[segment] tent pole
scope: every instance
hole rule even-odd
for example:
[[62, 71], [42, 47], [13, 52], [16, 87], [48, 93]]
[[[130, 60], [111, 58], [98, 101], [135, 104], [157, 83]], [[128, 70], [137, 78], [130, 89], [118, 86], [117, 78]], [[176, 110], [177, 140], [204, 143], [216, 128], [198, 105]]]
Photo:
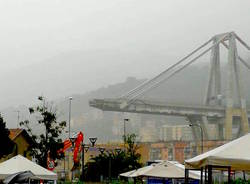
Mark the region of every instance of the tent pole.
[[207, 166], [205, 166], [205, 182], [204, 183], [206, 184], [207, 182]]
[[200, 179], [200, 183], [203, 184], [203, 167], [201, 167], [201, 172]]
[[208, 184], [212, 184], [212, 166], [210, 165], [208, 165]]
[[231, 167], [228, 167], [228, 184], [230, 184], [231, 180]]
[[243, 178], [245, 182], [246, 180], [246, 175], [244, 170], [243, 172]]
[[185, 184], [188, 184], [189, 182], [189, 169], [185, 169]]

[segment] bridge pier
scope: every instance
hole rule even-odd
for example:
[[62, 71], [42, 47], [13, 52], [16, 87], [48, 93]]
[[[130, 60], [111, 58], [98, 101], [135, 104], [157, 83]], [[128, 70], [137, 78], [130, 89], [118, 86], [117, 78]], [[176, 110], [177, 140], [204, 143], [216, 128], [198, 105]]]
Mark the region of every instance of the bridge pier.
[[[241, 122], [239, 126], [241, 131], [240, 134], [246, 134], [249, 128], [246, 107], [245, 95], [243, 94], [243, 90], [241, 78], [240, 74], [241, 74], [238, 62], [239, 60], [236, 43], [236, 36], [233, 32], [228, 34], [222, 42], [228, 49], [227, 77], [226, 93], [225, 98], [226, 107], [225, 112], [225, 122], [224, 120], [225, 133], [224, 137], [227, 141], [232, 139], [233, 117], [240, 117]], [[210, 60], [210, 67], [209, 74], [208, 83], [204, 100], [204, 105], [209, 105], [222, 106], [222, 97], [223, 99], [221, 88], [220, 53], [220, 49], [219, 45], [215, 45], [212, 50]], [[213, 44], [215, 44], [217, 40], [218, 40], [224, 35], [218, 35], [213, 38]], [[219, 132], [220, 138], [223, 133], [223, 129], [224, 128], [220, 127]], [[227, 39], [229, 43], [228, 47], [225, 43]]]
[[248, 133], [249, 131], [249, 125], [247, 113], [246, 109], [242, 109], [241, 118], [241, 127], [242, 133], [243, 135]]
[[207, 126], [206, 125], [208, 124], [208, 120], [207, 117], [203, 116], [200, 121], [201, 123], [201, 124], [203, 131], [204, 136], [204, 140], [209, 140], [209, 138], [210, 138], [207, 130]]
[[245, 109], [227, 108], [226, 110], [225, 127], [225, 138], [226, 140], [230, 140], [232, 139], [232, 135], [233, 121], [234, 117], [239, 117], [240, 122], [239, 125], [239, 131], [237, 136], [240, 136], [248, 133], [249, 129], [249, 124], [247, 115], [247, 111]]
[[[241, 82], [240, 70], [238, 62], [238, 55], [237, 51], [235, 34], [230, 34], [228, 40], [229, 40], [229, 44], [228, 49], [229, 49], [228, 56], [228, 74], [227, 81], [226, 100], [226, 104], [225, 131], [225, 139], [227, 140], [231, 140], [232, 138], [232, 131], [233, 117], [240, 117], [240, 128], [241, 134], [244, 134], [248, 133], [248, 129], [249, 129], [246, 107], [246, 102], [245, 97], [243, 93], [242, 80]], [[234, 88], [235, 90], [236, 88], [235, 93], [234, 92]], [[238, 100], [233, 100], [236, 99]], [[239, 108], [236, 107], [238, 106]]]
[[227, 140], [231, 140], [232, 138], [232, 131], [233, 115], [233, 109], [231, 108], [227, 108], [226, 110], [225, 125], [225, 139]]
[[221, 123], [223, 122], [219, 122], [218, 125], [218, 139], [220, 140], [224, 140], [224, 124]]

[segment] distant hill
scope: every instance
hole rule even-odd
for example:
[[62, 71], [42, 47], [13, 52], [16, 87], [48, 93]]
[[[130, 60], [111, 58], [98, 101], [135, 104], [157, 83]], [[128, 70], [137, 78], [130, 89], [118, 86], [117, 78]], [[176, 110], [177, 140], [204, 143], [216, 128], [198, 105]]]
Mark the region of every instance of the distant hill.
[[[97, 136], [100, 142], [106, 142], [111, 140], [120, 142], [123, 131], [123, 118], [128, 117], [132, 120], [127, 125], [128, 132], [133, 132], [141, 135], [143, 129], [150, 129], [152, 134], [151, 139], [156, 140], [158, 139], [157, 134], [161, 125], [168, 124], [180, 124], [184, 122], [183, 118], [134, 114], [128, 114], [113, 112], [103, 112], [88, 105], [89, 100], [95, 98], [108, 98], [117, 97], [132, 89], [142, 83], [146, 79], [137, 79], [133, 77], [129, 77], [126, 81], [105, 87], [83, 94], [76, 94], [72, 95], [73, 99], [72, 104], [72, 131], [84, 131], [85, 137], [92, 136]], [[208, 66], [202, 65], [195, 65], [187, 69], [159, 87], [146, 94], [144, 98], [151, 98], [169, 102], [201, 104], [204, 97], [208, 71]], [[9, 108], [1, 111], [5, 119], [10, 127], [15, 127], [17, 120], [17, 110], [20, 110], [20, 120], [24, 119], [29, 117], [26, 106], [21, 106], [17, 108]], [[68, 97], [53, 100], [58, 109], [59, 119], [68, 120], [68, 110], [69, 102]], [[250, 79], [249, 81], [250, 72], [244, 69], [242, 74], [248, 103], [250, 100]], [[226, 72], [224, 72], [222, 83], [223, 89], [224, 89], [226, 83], [225, 78]], [[224, 66], [222, 70], [226, 70]]]
[[[69, 50], [68, 52], [58, 53], [54, 56], [37, 63], [35, 62], [31, 65], [25, 66], [14, 71], [7, 71], [4, 73], [0, 73], [0, 82], [1, 86], [0, 97], [0, 109], [21, 104], [29, 104], [34, 103], [34, 100], [37, 95], [44, 95], [51, 99], [55, 99], [76, 93], [83, 94], [91, 90], [97, 89], [103, 86], [107, 86], [111, 84], [115, 84], [126, 79], [127, 76], [145, 77], [145, 76], [149, 77], [153, 74], [158, 73], [160, 64], [164, 64], [163, 59], [167, 57], [167, 53], [163, 53], [161, 54], [155, 51], [135, 50], [137, 51], [116, 50], [108, 49], [106, 50]], [[139, 67], [143, 67], [143, 70], [138, 71]], [[152, 67], [152, 61], [154, 61], [155, 66]], [[167, 63], [164, 66], [171, 64]], [[143, 66], [140, 65], [144, 62]]]

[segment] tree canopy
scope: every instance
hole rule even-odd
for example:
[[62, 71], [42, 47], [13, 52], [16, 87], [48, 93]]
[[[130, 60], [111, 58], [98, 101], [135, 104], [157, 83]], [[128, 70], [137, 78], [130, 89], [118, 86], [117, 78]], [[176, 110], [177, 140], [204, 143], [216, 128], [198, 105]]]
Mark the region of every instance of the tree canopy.
[[136, 151], [138, 151], [138, 147], [135, 142], [136, 138], [136, 134], [131, 134], [126, 136], [125, 140], [126, 145], [126, 149], [118, 151], [114, 150], [107, 150], [101, 154], [101, 153], [97, 156], [93, 158], [86, 164], [85, 169], [85, 180], [92, 181], [99, 181], [101, 175], [106, 179], [110, 177], [113, 178], [117, 178], [119, 174], [127, 171], [140, 168], [143, 165], [140, 161], [141, 155]]
[[1, 139], [0, 144], [0, 159], [4, 156], [9, 154], [13, 152], [14, 145], [15, 145], [11, 140], [9, 137], [10, 132], [9, 131], [6, 127], [6, 123], [4, 122], [3, 118], [0, 113], [0, 141]]
[[61, 138], [60, 140], [60, 136], [62, 132], [66, 126], [66, 122], [65, 121], [59, 122], [57, 120], [57, 115], [55, 107], [50, 103], [45, 100], [44, 97], [38, 97], [38, 99], [40, 103], [35, 107], [30, 107], [29, 110], [30, 114], [35, 116], [37, 121], [35, 123], [39, 126], [41, 126], [41, 130], [39, 131], [39, 135], [35, 134], [30, 125], [31, 124], [29, 120], [26, 120], [22, 122], [20, 122], [20, 125], [24, 127], [30, 135], [32, 138], [34, 143], [30, 146], [29, 151], [30, 155], [34, 157], [35, 157], [40, 165], [44, 167], [47, 167], [47, 159], [49, 155], [49, 158], [54, 160], [63, 158], [64, 156], [57, 151], [63, 148], [63, 143]]

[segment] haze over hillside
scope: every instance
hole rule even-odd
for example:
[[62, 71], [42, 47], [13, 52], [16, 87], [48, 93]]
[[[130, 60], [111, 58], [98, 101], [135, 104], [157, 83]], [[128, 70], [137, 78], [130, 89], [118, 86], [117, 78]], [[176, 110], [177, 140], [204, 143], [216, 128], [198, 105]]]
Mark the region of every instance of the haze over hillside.
[[[147, 51], [147, 55], [143, 53], [146, 51], [140, 51], [134, 52], [130, 51], [108, 50], [94, 50], [92, 51], [74, 51], [60, 54], [43, 62], [27, 66], [12, 72], [0, 74], [1, 94], [5, 98], [0, 98], [0, 108], [4, 108], [10, 106], [16, 106], [20, 104], [27, 104], [34, 103], [34, 98], [39, 95], [44, 95], [51, 99], [54, 99], [70, 95], [76, 93], [82, 94], [89, 91], [125, 80], [127, 76], [134, 76], [140, 78], [149, 77], [161, 71], [161, 67], [163, 63], [161, 59], [168, 56], [154, 51]], [[143, 71], [138, 72], [138, 68], [142, 67], [141, 65], [141, 61], [145, 62], [143, 66]], [[151, 61], [154, 59], [155, 67], [151, 67]], [[86, 61], [90, 64], [85, 65]], [[129, 54], [129, 60], [127, 59]], [[162, 67], [166, 67], [166, 65], [162, 66]]]
[[[53, 101], [58, 108], [59, 118], [68, 120], [68, 97], [73, 95], [72, 110], [72, 123], [75, 130], [83, 130], [88, 135], [97, 134], [103, 142], [109, 139], [119, 139], [121, 135], [121, 125], [123, 117], [130, 116], [131, 122], [131, 129], [143, 135], [150, 135], [153, 140], [158, 138], [153, 136], [159, 125], [168, 123], [173, 124], [183, 121], [175, 118], [106, 112], [88, 107], [88, 100], [92, 98], [117, 97], [136, 86], [144, 80], [153, 77], [217, 34], [234, 31], [246, 42], [250, 44], [250, 18], [249, 13], [250, 1], [220, 0], [198, 1], [200, 0], [179, 1], [109, 0], [101, 1], [93, 0], [89, 1], [77, 0], [72, 1], [30, 0], [0, 1], [0, 13], [1, 25], [0, 36], [1, 40], [0, 45], [0, 109], [9, 127], [16, 127], [18, 118], [17, 114], [20, 110], [19, 120], [30, 119], [27, 108], [37, 103], [37, 96], [42, 95]], [[208, 54], [191, 66], [158, 88], [147, 93], [144, 98], [158, 98], [163, 101], [182, 103], [201, 103], [204, 95], [207, 78], [210, 55]], [[249, 58], [249, 52], [239, 46], [238, 50], [241, 57], [245, 59]], [[244, 68], [243, 77], [244, 86], [250, 86], [247, 72]], [[222, 61], [227, 60], [227, 56], [223, 50], [221, 54]], [[249, 88], [246, 88], [247, 99], [249, 104]], [[223, 78], [222, 86], [225, 87], [225, 71]], [[145, 133], [145, 128], [153, 131]], [[135, 77], [127, 80], [129, 76]]]
[[[98, 1], [94, 0], [88, 1], [77, 0], [73, 1], [25, 0], [13, 0], [11, 1], [0, 1], [1, 32], [0, 53], [0, 82], [1, 86], [0, 97], [0, 109], [21, 104], [33, 104], [36, 96], [42, 94], [51, 99], [67, 96], [76, 93], [80, 94], [123, 81], [129, 76], [133, 76], [137, 78], [149, 78], [157, 74], [206, 41], [216, 34], [231, 31], [235, 31], [245, 42], [250, 43], [250, 18], [249, 13], [250, 1], [212, 0], [205, 2], [197, 0], [183, 1], [154, 1], [112, 0]], [[242, 56], [250, 56], [246, 52]]]
[[[145, 79], [140, 80], [130, 76], [126, 81], [114, 84], [85, 93], [72, 95], [73, 99], [72, 104], [72, 130], [76, 132], [81, 130], [88, 136], [95, 136], [99, 137], [99, 141], [117, 141], [121, 140], [122, 132], [123, 118], [129, 117], [131, 120], [128, 126], [128, 132], [133, 132], [139, 134], [137, 135], [143, 134], [143, 128], [151, 129], [151, 140], [153, 141], [158, 139], [156, 131], [157, 132], [162, 125], [167, 124], [173, 125], [177, 124], [186, 123], [183, 118], [134, 114], [110, 112], [103, 112], [97, 109], [90, 107], [88, 103], [90, 99], [97, 98], [111, 98], [118, 97], [142, 83]], [[188, 68], [170, 80], [164, 83], [159, 87], [146, 94], [144, 98], [149, 98], [162, 101], [189, 104], [191, 103], [196, 104], [202, 104], [208, 75], [208, 65], [195, 65]], [[20, 106], [17, 108], [9, 108], [1, 111], [9, 127], [15, 127], [17, 123], [17, 110], [20, 111], [20, 120], [32, 118], [28, 115], [27, 106]], [[53, 101], [58, 110], [59, 119], [68, 121], [68, 109], [69, 101], [67, 96], [56, 99], [48, 99]], [[248, 79], [250, 75], [249, 71], [244, 69], [242, 74], [248, 105], [250, 101], [250, 82]], [[222, 70], [224, 75], [222, 76], [223, 78], [222, 86], [225, 87], [225, 67], [223, 66]]]

